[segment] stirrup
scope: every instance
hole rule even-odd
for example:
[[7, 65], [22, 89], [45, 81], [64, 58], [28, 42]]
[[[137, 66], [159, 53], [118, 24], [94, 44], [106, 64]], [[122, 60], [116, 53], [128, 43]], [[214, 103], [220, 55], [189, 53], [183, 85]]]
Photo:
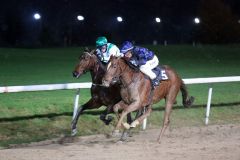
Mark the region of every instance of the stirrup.
[[152, 85], [155, 86], [159, 86], [160, 82], [160, 80], [158, 79], [153, 79], [152, 81]]

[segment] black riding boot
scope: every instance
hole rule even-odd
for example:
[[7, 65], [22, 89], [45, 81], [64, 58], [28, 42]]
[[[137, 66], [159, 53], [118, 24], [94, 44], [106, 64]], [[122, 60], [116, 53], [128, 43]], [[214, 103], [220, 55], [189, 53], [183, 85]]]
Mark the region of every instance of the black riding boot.
[[152, 85], [154, 86], [158, 86], [160, 84], [160, 80], [157, 76], [156, 78], [152, 80]]

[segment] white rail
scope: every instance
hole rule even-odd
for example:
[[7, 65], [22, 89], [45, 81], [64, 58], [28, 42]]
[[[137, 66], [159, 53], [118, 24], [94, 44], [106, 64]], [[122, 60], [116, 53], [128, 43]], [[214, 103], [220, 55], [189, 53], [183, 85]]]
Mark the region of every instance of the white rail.
[[0, 93], [16, 92], [31, 91], [44, 91], [55, 90], [72, 89], [86, 88], [90, 88], [92, 84], [93, 83], [87, 82], [83, 82], [85, 83], [73, 83], [57, 84], [52, 84], [38, 85], [34, 85], [18, 86], [10, 86], [0, 87]]
[[[73, 83], [57, 84], [53, 84], [35, 85], [17, 86], [6, 86], [0, 87], [0, 93], [16, 92], [31, 91], [40, 91], [53, 90], [72, 89], [86, 88], [90, 88], [92, 84], [91, 82], [86, 82], [82, 83]], [[235, 82], [240, 81], [240, 76], [230, 76], [228, 77], [217, 77], [205, 78], [201, 78], [183, 79], [183, 80], [185, 84], [193, 84], [210, 83], [229, 82]]]
[[194, 84], [209, 83], [213, 83], [228, 82], [235, 82], [240, 81], [240, 76], [230, 76], [228, 77], [217, 77], [201, 78], [197, 78], [187, 79], [183, 79], [184, 83], [187, 84]]
[[[36, 85], [16, 86], [8, 86], [0, 87], [0, 93], [18, 92], [29, 91], [45, 91], [54, 90], [73, 89], [78, 89], [75, 98], [73, 115], [73, 119], [74, 118], [77, 112], [78, 107], [79, 95], [80, 88], [89, 88], [93, 85], [91, 84], [93, 83], [87, 82], [83, 83], [75, 83], [55, 84]], [[231, 76], [227, 77], [219, 77], [201, 78], [183, 79], [184, 83], [187, 84], [196, 84], [211, 83], [230, 82], [235, 82], [240, 81], [240, 76]], [[206, 113], [206, 118], [205, 123], [207, 126], [210, 110], [211, 99], [212, 91], [212, 87], [209, 91]], [[147, 118], [146, 120], [145, 118], [143, 125], [143, 129], [146, 129]]]

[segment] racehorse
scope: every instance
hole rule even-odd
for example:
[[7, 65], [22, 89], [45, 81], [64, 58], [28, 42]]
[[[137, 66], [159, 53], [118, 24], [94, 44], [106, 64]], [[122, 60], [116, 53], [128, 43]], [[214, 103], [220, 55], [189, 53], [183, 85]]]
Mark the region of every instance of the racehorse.
[[[118, 103], [121, 99], [120, 92], [120, 88], [119, 84], [112, 85], [111, 87], [106, 87], [101, 85], [102, 81], [102, 79], [106, 71], [106, 65], [105, 67], [101, 61], [100, 63], [100, 61], [95, 54], [95, 50], [90, 51], [89, 49], [85, 49], [84, 53], [82, 55], [79, 59], [79, 62], [75, 67], [73, 74], [74, 77], [78, 78], [83, 74], [88, 71], [90, 71], [91, 76], [92, 80], [91, 93], [91, 99], [80, 107], [79, 108], [76, 115], [73, 120], [72, 123], [72, 135], [75, 135], [77, 132], [77, 122], [79, 118], [79, 117], [83, 112], [84, 110], [89, 109], [96, 109], [102, 107], [100, 106], [105, 106], [107, 107], [103, 114], [100, 115], [100, 119], [107, 125], [110, 123], [113, 118], [110, 116], [106, 117], [107, 114], [113, 112], [112, 107], [114, 104]], [[129, 113], [128, 117], [128, 121], [129, 123], [132, 121], [131, 116]]]
[[[128, 64], [124, 58], [111, 57], [107, 69], [106, 73], [103, 78], [102, 84], [106, 86], [110, 86], [118, 81], [121, 83], [121, 94], [122, 100], [113, 106], [113, 110], [117, 115], [119, 110], [123, 110], [120, 116], [117, 124], [113, 133], [118, 133], [121, 126], [122, 125], [127, 129], [136, 127], [139, 124], [149, 115], [152, 110], [151, 106], [156, 103], [160, 101], [161, 99], [165, 99], [165, 109], [163, 125], [158, 138], [159, 143], [164, 133], [170, 122], [170, 112], [171, 114], [173, 104], [176, 102], [176, 96], [181, 89], [182, 95], [182, 102], [185, 107], [191, 106], [194, 100], [194, 97], [189, 97], [188, 92], [183, 81], [173, 69], [168, 66], [161, 66], [164, 68], [169, 79], [167, 80], [161, 81], [160, 85], [154, 88], [153, 87], [149, 78], [141, 72], [134, 69]], [[144, 107], [146, 105], [146, 112], [142, 115], [132, 122], [130, 126], [123, 122], [123, 118], [129, 113]]]

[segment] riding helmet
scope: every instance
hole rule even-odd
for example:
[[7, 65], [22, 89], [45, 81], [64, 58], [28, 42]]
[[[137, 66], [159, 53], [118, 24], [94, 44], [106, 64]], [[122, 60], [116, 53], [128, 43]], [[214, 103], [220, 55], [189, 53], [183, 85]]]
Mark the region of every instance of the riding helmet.
[[107, 44], [108, 42], [107, 43], [107, 38], [105, 37], [98, 37], [96, 41], [96, 47], [100, 47]]
[[128, 52], [130, 50], [134, 48], [133, 44], [131, 42], [127, 41], [125, 41], [122, 45], [120, 52], [124, 54]]

